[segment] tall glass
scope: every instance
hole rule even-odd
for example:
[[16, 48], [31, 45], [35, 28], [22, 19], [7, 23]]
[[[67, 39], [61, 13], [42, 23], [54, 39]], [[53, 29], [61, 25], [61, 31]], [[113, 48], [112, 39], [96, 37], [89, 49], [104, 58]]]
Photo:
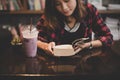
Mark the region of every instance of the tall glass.
[[23, 29], [21, 29], [22, 37], [23, 48], [26, 56], [29, 57], [35, 57], [37, 53], [37, 40], [38, 32], [36, 28], [32, 26], [31, 28], [31, 25], [27, 25], [26, 27], [25, 25]]

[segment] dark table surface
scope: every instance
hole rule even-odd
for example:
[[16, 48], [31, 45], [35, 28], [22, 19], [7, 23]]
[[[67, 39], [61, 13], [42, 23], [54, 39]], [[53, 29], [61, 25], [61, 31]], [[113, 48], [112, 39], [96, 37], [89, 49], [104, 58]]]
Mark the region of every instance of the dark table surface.
[[[22, 52], [21, 46], [17, 47], [13, 46], [8, 47], [10, 48], [5, 49], [7, 50], [1, 52], [0, 57], [0, 76], [33, 76], [46, 77], [50, 77], [50, 76], [54, 77], [58, 76], [59, 77], [70, 77], [72, 78], [81, 77], [79, 78], [87, 76], [92, 77], [90, 76], [95, 77], [108, 76], [110, 77], [114, 75], [116, 76], [117, 74], [119, 77], [120, 69], [120, 55], [116, 54], [116, 53], [113, 49], [109, 48], [104, 49], [98, 48], [90, 50], [84, 50], [77, 54], [73, 56], [63, 57], [57, 57], [46, 54], [42, 50], [38, 49], [36, 57], [32, 58], [25, 57], [24, 52]], [[119, 44], [118, 45], [119, 47]]]

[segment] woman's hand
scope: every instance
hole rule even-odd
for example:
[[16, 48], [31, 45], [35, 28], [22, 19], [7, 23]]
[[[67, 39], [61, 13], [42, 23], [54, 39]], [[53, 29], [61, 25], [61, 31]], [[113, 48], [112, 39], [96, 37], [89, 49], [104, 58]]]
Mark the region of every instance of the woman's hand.
[[80, 51], [86, 48], [89, 49], [93, 48], [102, 47], [102, 42], [99, 40], [93, 40], [95, 41], [85, 42], [87, 43], [82, 43], [77, 45], [73, 45], [73, 47], [75, 51], [79, 49], [80, 49]]
[[53, 47], [55, 46], [55, 42], [46, 43], [44, 42], [38, 41], [37, 44], [39, 48], [43, 49], [46, 53], [54, 55], [53, 54]]
[[53, 47], [55, 46], [55, 42], [51, 42], [47, 44], [49, 45], [47, 47], [46, 45], [45, 51], [49, 53], [52, 53], [53, 55]]
[[82, 43], [75, 46], [73, 46], [73, 47], [75, 51], [78, 50], [80, 51], [84, 49], [89, 47], [90, 46], [90, 42], [86, 42], [88, 43]]

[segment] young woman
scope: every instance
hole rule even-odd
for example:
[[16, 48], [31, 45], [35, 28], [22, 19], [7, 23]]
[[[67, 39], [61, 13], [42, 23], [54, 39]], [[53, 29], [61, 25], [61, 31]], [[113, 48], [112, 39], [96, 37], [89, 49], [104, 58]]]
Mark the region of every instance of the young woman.
[[[81, 45], [81, 50], [86, 49], [84, 48], [101, 47], [106, 47], [111, 46], [111, 45], [113, 41], [113, 37], [110, 31], [106, 25], [103, 21], [98, 12], [94, 6], [88, 3], [86, 4], [84, 4], [83, 0], [46, 0], [45, 13], [46, 14], [42, 15], [38, 23], [37, 22], [37, 27], [39, 31], [38, 42], [37, 41], [38, 47], [42, 49], [48, 53], [53, 53], [52, 49], [55, 45], [62, 44], [72, 44], [73, 41], [77, 39], [84, 38], [88, 38], [91, 39], [87, 42]], [[97, 36], [95, 40], [91, 40], [92, 32], [94, 32], [96, 36]]]

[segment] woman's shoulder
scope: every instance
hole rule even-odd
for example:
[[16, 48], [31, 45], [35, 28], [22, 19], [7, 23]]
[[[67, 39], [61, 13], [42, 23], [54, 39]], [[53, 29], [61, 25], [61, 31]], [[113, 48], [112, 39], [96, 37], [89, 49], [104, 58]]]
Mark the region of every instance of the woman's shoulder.
[[89, 3], [87, 3], [86, 8], [87, 6], [87, 11], [90, 12], [96, 12], [97, 10], [97, 9], [93, 4]]
[[40, 17], [39, 21], [42, 23], [44, 23], [46, 19], [45, 20], [45, 15], [43, 13]]
[[46, 25], [46, 21], [45, 16], [43, 13], [40, 17], [40, 18], [37, 23], [37, 27], [45, 26]]
[[45, 14], [42, 14], [40, 18], [43, 19], [45, 19]]

